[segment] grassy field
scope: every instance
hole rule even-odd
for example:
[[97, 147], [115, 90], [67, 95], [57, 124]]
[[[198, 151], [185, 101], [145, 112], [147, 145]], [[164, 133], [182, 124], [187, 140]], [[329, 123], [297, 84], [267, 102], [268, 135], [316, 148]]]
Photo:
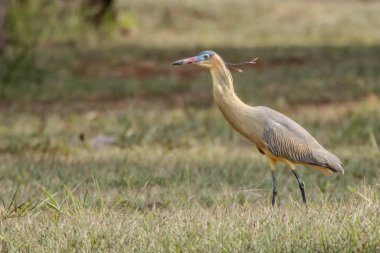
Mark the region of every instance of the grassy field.
[[[0, 99], [0, 247], [2, 252], [300, 252], [376, 252], [380, 250], [380, 181], [380, 74], [379, 70], [380, 44], [380, 4], [375, 1], [362, 2], [356, 1], [292, 1], [286, 4], [280, 1], [208, 1], [205, 7], [204, 1], [142, 1], [132, 0], [125, 6], [134, 24], [126, 38], [112, 32], [106, 40], [90, 31], [79, 36], [73, 31], [62, 38], [60, 29], [40, 41], [35, 53], [37, 57], [26, 57], [14, 63], [7, 58], [1, 59], [6, 67], [1, 70]], [[347, 170], [343, 176], [327, 177], [317, 171], [300, 166], [299, 172], [306, 185], [308, 206], [303, 206], [296, 179], [284, 165], [278, 166], [279, 182], [278, 206], [273, 209], [270, 203], [272, 184], [269, 167], [265, 159], [253, 145], [234, 132], [213, 104], [210, 73], [194, 66], [175, 68], [169, 64], [175, 60], [196, 54], [203, 49], [213, 49], [230, 61], [240, 61], [260, 57], [257, 66], [246, 68], [244, 73], [233, 72], [237, 94], [248, 104], [269, 106], [290, 116], [312, 133], [323, 145], [341, 158]], [[101, 141], [103, 137], [109, 138], [109, 145]]]

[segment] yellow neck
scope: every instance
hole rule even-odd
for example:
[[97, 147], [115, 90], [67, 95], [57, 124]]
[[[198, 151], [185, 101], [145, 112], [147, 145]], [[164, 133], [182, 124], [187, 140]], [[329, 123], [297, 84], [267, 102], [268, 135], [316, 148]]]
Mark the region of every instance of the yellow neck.
[[260, 113], [256, 107], [252, 107], [242, 102], [237, 96], [234, 91], [232, 76], [230, 72], [221, 59], [216, 58], [216, 61], [210, 69], [213, 80], [213, 91], [214, 99], [218, 107], [226, 119], [234, 129], [247, 138], [255, 143], [259, 147], [263, 146], [260, 136], [262, 136], [263, 131]]
[[218, 107], [224, 116], [231, 125], [239, 132], [248, 138], [248, 127], [247, 122], [250, 117], [250, 112], [253, 108], [242, 102], [234, 92], [233, 81], [232, 76], [230, 72], [222, 61], [218, 61], [210, 70], [212, 75], [213, 81], [213, 91], [214, 99]]
[[227, 110], [236, 110], [247, 105], [240, 100], [235, 93], [234, 89], [232, 76], [230, 72], [223, 62], [219, 61], [210, 69], [212, 75], [213, 83], [213, 93], [215, 102], [222, 111]]

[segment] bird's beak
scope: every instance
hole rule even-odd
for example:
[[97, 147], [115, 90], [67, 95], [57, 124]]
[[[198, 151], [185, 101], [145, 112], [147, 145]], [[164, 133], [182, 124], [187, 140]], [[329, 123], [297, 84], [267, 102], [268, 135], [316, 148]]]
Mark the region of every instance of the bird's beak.
[[198, 57], [197, 56], [193, 56], [195, 57], [192, 57], [176, 61], [173, 63], [171, 64], [174, 65], [181, 65], [195, 63], [199, 61]]

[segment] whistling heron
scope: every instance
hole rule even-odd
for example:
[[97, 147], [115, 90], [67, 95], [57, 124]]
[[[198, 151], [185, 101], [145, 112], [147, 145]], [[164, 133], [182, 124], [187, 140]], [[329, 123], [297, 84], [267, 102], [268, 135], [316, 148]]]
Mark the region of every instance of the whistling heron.
[[[205, 51], [195, 56], [174, 62], [173, 65], [181, 65], [194, 63], [211, 71], [213, 82], [213, 94], [215, 102], [222, 113], [231, 126], [241, 134], [254, 143], [259, 151], [267, 157], [272, 173], [273, 186], [272, 205], [274, 206], [278, 191], [276, 171], [276, 164], [278, 161], [286, 163], [296, 177], [302, 196], [303, 202], [306, 203], [305, 187], [304, 183], [296, 171], [295, 164], [301, 164], [310, 166], [328, 175], [336, 173], [344, 174], [344, 168], [342, 162], [334, 155], [321, 146], [305, 129], [288, 117], [276, 111], [264, 106], [258, 106], [252, 107], [242, 102], [234, 92], [233, 80], [228, 67], [232, 67], [239, 64], [233, 64], [225, 62], [219, 55], [212, 51]], [[255, 63], [256, 59], [249, 62], [241, 63]]]

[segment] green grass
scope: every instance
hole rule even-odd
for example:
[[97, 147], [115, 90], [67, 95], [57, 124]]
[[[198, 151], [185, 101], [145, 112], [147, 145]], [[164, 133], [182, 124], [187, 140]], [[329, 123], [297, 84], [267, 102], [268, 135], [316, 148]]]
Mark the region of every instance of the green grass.
[[[380, 162], [378, 150], [371, 140], [371, 131], [379, 141], [379, 101], [369, 100], [345, 107], [324, 106], [325, 115], [321, 116], [318, 108], [307, 106], [289, 114], [312, 132], [323, 144], [339, 156], [347, 166], [345, 176], [327, 177], [309, 168], [299, 168], [306, 185], [309, 207], [303, 206], [295, 178], [285, 166], [278, 166], [280, 190], [277, 209], [271, 210], [270, 205], [272, 183], [266, 159], [249, 143], [233, 132], [216, 109], [196, 108], [185, 110], [152, 107], [152, 102], [144, 102], [136, 108], [122, 105], [83, 110], [72, 104], [61, 113], [52, 107], [39, 114], [37, 105], [30, 106], [25, 112], [15, 114], [12, 108], [2, 110], [2, 133], [0, 173], [3, 199], [0, 239], [4, 251], [16, 251], [28, 249], [35, 251], [97, 251], [206, 251], [219, 252], [242, 251], [288, 251], [304, 249], [308, 251], [343, 251], [366, 250], [375, 251], [379, 248], [378, 185]], [[99, 133], [117, 136], [118, 142], [113, 146], [91, 147], [89, 141]], [[84, 132], [88, 142], [82, 143], [77, 136]], [[17, 196], [12, 200], [17, 189]]]
[[[73, 21], [63, 25], [67, 30], [70, 25], [76, 26], [65, 33], [58, 27], [39, 41], [36, 51], [22, 53], [15, 59], [6, 54], [0, 61], [6, 67], [0, 69], [0, 247], [2, 252], [278, 252], [377, 252], [380, 248], [379, 188], [380, 168], [380, 73], [377, 66], [380, 55], [378, 26], [380, 22], [378, 2], [319, 2], [293, 1], [286, 3], [275, 1], [220, 1], [218, 5], [201, 1], [182, 1], [181, 5], [170, 1], [128, 1], [128, 6], [122, 5], [118, 11], [134, 20], [128, 37], [119, 37], [117, 31], [96, 35], [93, 30], [77, 35], [84, 29]], [[170, 65], [174, 60], [193, 55], [206, 48], [213, 49], [230, 61], [239, 61], [260, 57], [258, 64], [242, 73], [233, 73], [237, 93], [249, 104], [269, 106], [285, 113], [305, 127], [327, 148], [342, 159], [345, 166], [345, 175], [328, 177], [309, 168], [299, 166], [299, 172], [306, 185], [308, 206], [303, 206], [296, 179], [284, 165], [278, 165], [279, 191], [277, 208], [271, 209], [272, 182], [268, 163], [253, 145], [234, 132], [213, 104], [210, 73], [194, 66], [176, 67]], [[99, 134], [115, 137], [115, 144], [97, 147], [91, 144]]]

